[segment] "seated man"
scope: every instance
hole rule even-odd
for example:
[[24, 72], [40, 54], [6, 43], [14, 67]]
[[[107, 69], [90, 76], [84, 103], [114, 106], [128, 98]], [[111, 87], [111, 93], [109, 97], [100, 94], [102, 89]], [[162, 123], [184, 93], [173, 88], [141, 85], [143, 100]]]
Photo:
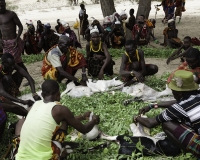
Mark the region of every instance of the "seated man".
[[70, 46], [72, 46], [74, 48], [82, 48], [81, 44], [79, 43], [76, 35], [74, 31], [72, 30], [71, 29], [69, 25], [69, 23], [66, 23], [64, 32], [61, 34], [66, 35], [70, 38]]
[[44, 100], [37, 101], [32, 107], [27, 116], [21, 129], [20, 138], [20, 143], [17, 155], [16, 156], [16, 160], [26, 160], [30, 159], [45, 160], [56, 160], [60, 159], [67, 157], [61, 153], [65, 153], [65, 146], [62, 147], [62, 143], [65, 139], [65, 135], [67, 132], [69, 126], [71, 126], [80, 132], [85, 134], [91, 131], [95, 125], [99, 124], [100, 121], [99, 116], [93, 115], [92, 120], [84, 125], [79, 121], [88, 119], [91, 112], [86, 112], [86, 113], [75, 118], [73, 114], [66, 106], [64, 106], [59, 103], [60, 99], [60, 93], [59, 86], [57, 82], [53, 80], [46, 80], [42, 85], [42, 96]]
[[[184, 40], [183, 45], [176, 51], [168, 58], [166, 63], [169, 64], [170, 62], [171, 61], [178, 58], [179, 57], [181, 57], [181, 62], [184, 62], [185, 61], [183, 57], [185, 57], [185, 56], [189, 51], [192, 47], [191, 42], [191, 37], [187, 36], [184, 38]], [[182, 48], [184, 51], [185, 52], [182, 52]]]
[[[39, 100], [40, 98], [35, 91], [34, 81], [33, 80], [31, 76], [22, 68], [18, 66], [15, 62], [14, 58], [11, 54], [7, 53], [6, 53], [2, 55], [1, 60], [2, 60], [0, 68], [0, 95], [12, 101], [20, 103], [25, 105], [33, 102], [29, 100], [25, 101], [15, 98], [20, 95], [19, 88], [21, 84], [20, 85], [19, 80], [21, 83], [21, 79], [18, 79], [21, 77], [18, 77], [18, 73], [25, 77], [28, 81], [30, 85], [33, 96], [33, 97], [35, 100]], [[18, 71], [14, 73], [13, 72], [14, 70]]]
[[[181, 64], [176, 70], [176, 71], [179, 70], [186, 70], [192, 72], [194, 74], [195, 80], [196, 83], [200, 84], [200, 52], [199, 50], [195, 48], [191, 48], [187, 53], [185, 56], [186, 56], [186, 61]], [[174, 72], [169, 76], [168, 81], [169, 82], [170, 82], [172, 77], [173, 77]]]
[[28, 29], [26, 33], [24, 34], [23, 39], [25, 43], [24, 50], [25, 48], [25, 52], [29, 55], [30, 54], [37, 54], [41, 52], [42, 48], [43, 47], [38, 47], [38, 44], [39, 40], [36, 34], [34, 25], [32, 24], [27, 24]]
[[122, 27], [124, 31], [124, 35], [126, 38], [126, 26], [127, 22], [126, 22], [128, 15], [125, 11], [126, 10], [122, 10], [122, 12], [120, 14], [119, 19], [122, 25]]
[[90, 30], [94, 28], [94, 26], [98, 26], [96, 27], [98, 28], [101, 39], [101, 41], [105, 42], [104, 41], [104, 30], [99, 21], [95, 19], [94, 19], [92, 23], [91, 22], [91, 26], [88, 26], [88, 27], [85, 32], [85, 37], [88, 42], [90, 42], [91, 39], [90, 34]]
[[125, 45], [125, 50], [126, 50], [125, 54], [122, 55], [122, 59], [120, 69], [120, 74], [123, 78], [123, 79], [126, 83], [125, 87], [126, 86], [128, 86], [134, 83], [135, 81], [144, 82], [144, 77], [148, 75], [153, 75], [157, 73], [158, 71], [158, 67], [157, 65], [149, 64], [145, 64], [144, 53], [142, 50], [137, 50], [136, 44], [134, 40], [128, 40]]
[[6, 113], [8, 112], [16, 114], [22, 116], [26, 116], [28, 112], [25, 108], [14, 103], [13, 103], [10, 101], [0, 96], [0, 142], [6, 125], [7, 117]]
[[156, 26], [155, 27], [156, 23], [156, 20], [154, 19], [145, 19], [145, 17], [146, 16], [142, 15], [144, 17], [146, 25], [148, 26], [150, 34], [150, 38], [151, 36], [155, 42], [158, 43], [158, 40], [155, 38], [154, 33], [154, 29]]
[[[173, 77], [168, 86], [172, 91], [173, 95], [177, 102], [167, 108], [160, 114], [155, 117], [151, 118], [143, 118], [137, 115], [134, 119], [135, 122], [138, 122], [144, 126], [150, 128], [156, 127], [157, 125], [162, 124], [163, 131], [166, 133], [167, 137], [183, 150], [186, 152], [190, 152], [195, 155], [199, 160], [200, 154], [199, 150], [200, 146], [199, 142], [200, 136], [200, 117], [199, 113], [200, 107], [199, 103], [200, 101], [200, 95], [198, 89], [199, 87], [194, 81], [192, 72], [180, 70], [174, 73]], [[149, 108], [158, 108], [158, 105], [151, 104], [153, 105], [149, 105]]]
[[102, 79], [104, 78], [104, 74], [111, 75], [113, 74], [113, 68], [114, 62], [113, 62], [109, 53], [107, 47], [104, 42], [103, 43], [100, 39], [99, 31], [96, 27], [90, 31], [91, 41], [88, 43], [86, 45], [87, 63], [88, 67], [88, 74], [92, 76], [93, 77], [98, 77], [98, 79]]
[[[75, 49], [72, 47], [70, 47], [70, 38], [64, 35], [61, 35], [58, 42], [58, 45], [53, 46], [49, 51], [47, 51], [43, 61], [43, 65], [41, 71], [42, 71], [42, 75], [45, 79], [49, 79], [58, 80], [59, 83], [63, 80], [61, 79], [67, 78], [69, 83], [69, 81], [74, 81], [79, 84], [86, 85], [87, 78], [85, 68], [87, 64], [85, 59], [84, 56]], [[82, 80], [79, 79], [75, 77], [74, 76], [76, 72], [76, 71], [81, 68], [82, 68]]]
[[182, 43], [181, 41], [178, 37], [178, 29], [176, 29], [175, 22], [173, 19], [170, 19], [168, 22], [168, 27], [165, 28], [163, 32], [164, 38], [164, 43], [160, 44], [166, 46], [167, 46], [171, 48], [177, 48], [181, 47]]
[[137, 20], [137, 24], [135, 24], [132, 30], [133, 38], [133, 40], [135, 40], [137, 45], [148, 45], [150, 39], [150, 35], [151, 31], [147, 25], [145, 20], [144, 17], [145, 16], [140, 15], [142, 16], [138, 16]]
[[114, 25], [110, 33], [109, 32], [109, 36], [111, 36], [111, 40], [112, 48], [120, 48], [124, 47], [125, 43], [125, 34], [122, 26], [120, 20], [119, 22], [118, 20], [114, 22]]
[[104, 35], [105, 39], [104, 37], [104, 42], [107, 46], [107, 48], [110, 48], [111, 47], [110, 42], [109, 33], [111, 32], [112, 24], [110, 17], [109, 18], [108, 16], [104, 18], [103, 26], [104, 30]]
[[37, 38], [39, 39], [40, 38], [42, 33], [44, 30], [44, 24], [42, 24], [42, 23], [39, 19], [37, 22], [37, 26], [36, 30]]
[[59, 36], [55, 34], [55, 31], [51, 29], [51, 25], [48, 23], [44, 25], [44, 31], [43, 31], [40, 39], [39, 40], [39, 47], [42, 47], [46, 53], [51, 47], [52, 47], [58, 43]]
[[60, 31], [61, 33], [60, 28], [61, 26], [60, 19], [57, 19], [57, 25], [55, 26], [56, 32], [61, 34]]

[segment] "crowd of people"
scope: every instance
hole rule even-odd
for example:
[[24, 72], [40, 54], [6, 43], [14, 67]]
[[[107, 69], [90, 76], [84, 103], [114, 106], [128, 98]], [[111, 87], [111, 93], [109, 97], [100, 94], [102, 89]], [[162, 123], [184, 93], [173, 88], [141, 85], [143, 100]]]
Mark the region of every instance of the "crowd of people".
[[[65, 21], [58, 19], [54, 31], [49, 23], [44, 24], [38, 19], [36, 29], [31, 20], [26, 23], [28, 30], [23, 36], [23, 40], [20, 38], [23, 30], [23, 26], [15, 12], [6, 9], [6, 5], [5, 0], [0, 0], [0, 28], [2, 36], [2, 40], [3, 54], [1, 58], [0, 73], [0, 140], [2, 137], [7, 122], [6, 112], [11, 112], [24, 117], [15, 123], [15, 133], [14, 142], [17, 143], [16, 160], [39, 159], [48, 159], [57, 160], [68, 155], [62, 147], [69, 125], [84, 134], [90, 132], [95, 125], [100, 123], [100, 119], [98, 115], [93, 115], [92, 120], [85, 124], [80, 121], [87, 120], [91, 112], [87, 112], [81, 115], [75, 117], [71, 111], [60, 103], [60, 92], [58, 83], [61, 83], [63, 79], [67, 79], [67, 83], [73, 81], [77, 85], [87, 86], [88, 76], [102, 80], [105, 75], [112, 76], [114, 62], [108, 50], [109, 47], [116, 48], [125, 48], [125, 52], [123, 53], [119, 73], [126, 87], [137, 82], [145, 82], [145, 76], [157, 74], [159, 67], [154, 64], [146, 64], [143, 50], [138, 48], [139, 46], [148, 45], [151, 37], [156, 40], [152, 31], [155, 26], [155, 19], [147, 20], [144, 15], [134, 16], [134, 9], [130, 9], [130, 17], [127, 23], [125, 20], [129, 17], [124, 11], [105, 17], [103, 25], [95, 18], [90, 26], [84, 3], [80, 5], [81, 9], [79, 13], [80, 23], [80, 33], [87, 41], [86, 48], [86, 57], [76, 49], [82, 47], [75, 33]], [[200, 99], [199, 89], [200, 79], [200, 51], [192, 46], [192, 37], [186, 36], [182, 42], [178, 37], [178, 32], [174, 18], [167, 18], [168, 27], [163, 30], [164, 42], [162, 45], [179, 49], [168, 58], [166, 63], [168, 64], [173, 60], [180, 57], [182, 63], [169, 77], [167, 81], [168, 86], [172, 91], [175, 101], [163, 102], [156, 104], [151, 104], [145, 107], [140, 110], [138, 116], [134, 117], [133, 122], [139, 122], [144, 126], [150, 128], [162, 124], [163, 130], [171, 141], [185, 151], [192, 153], [200, 159], [200, 154], [199, 150], [200, 128], [199, 123], [200, 117], [198, 113], [200, 109], [199, 105]], [[42, 98], [36, 93], [34, 81], [23, 62], [21, 56], [24, 50], [28, 54], [39, 54], [43, 49], [45, 52], [41, 73], [44, 79], [42, 86]], [[20, 94], [19, 88], [24, 77], [27, 79], [35, 102], [28, 100], [25, 101], [17, 98]], [[154, 108], [166, 108], [162, 113], [153, 118], [142, 118], [141, 115]], [[179, 6], [184, 7], [184, 1], [175, 0], [176, 12], [175, 16], [181, 17]], [[167, 17], [170, 11], [170, 9], [165, 0], [162, 4]], [[82, 70], [81, 79], [74, 77], [78, 69]], [[126, 39], [126, 30], [130, 30], [132, 34], [132, 39]], [[31, 108], [27, 110], [19, 104], [27, 105]], [[18, 27], [18, 33], [16, 33], [16, 27]]]

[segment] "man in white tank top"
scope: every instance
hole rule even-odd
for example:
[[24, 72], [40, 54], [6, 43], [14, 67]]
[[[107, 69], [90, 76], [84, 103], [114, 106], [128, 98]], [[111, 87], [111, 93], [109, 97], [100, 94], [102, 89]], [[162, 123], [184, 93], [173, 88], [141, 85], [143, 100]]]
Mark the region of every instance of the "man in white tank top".
[[[42, 95], [44, 99], [36, 102], [35, 103], [30, 110], [22, 127], [20, 135], [20, 143], [17, 155], [16, 156], [16, 160], [46, 160], [50, 159], [53, 160], [57, 160], [61, 158], [61, 149], [62, 151], [61, 144], [65, 138], [65, 133], [67, 132], [68, 124], [83, 134], [87, 133], [92, 130], [93, 127], [100, 122], [99, 116], [94, 115], [92, 120], [84, 125], [80, 121], [86, 119], [91, 113], [87, 112], [83, 115], [75, 117], [67, 107], [62, 105], [59, 103], [60, 99], [60, 95], [59, 86], [57, 82], [53, 80], [46, 80], [42, 85]], [[54, 144], [53, 141], [58, 141]]]

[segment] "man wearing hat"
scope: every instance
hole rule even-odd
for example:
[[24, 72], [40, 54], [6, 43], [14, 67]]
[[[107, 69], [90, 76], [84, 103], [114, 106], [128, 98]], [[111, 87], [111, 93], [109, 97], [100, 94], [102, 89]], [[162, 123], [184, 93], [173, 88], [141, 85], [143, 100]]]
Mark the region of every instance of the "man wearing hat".
[[181, 40], [178, 37], [178, 29], [176, 29], [176, 27], [174, 19], [170, 19], [169, 21], [168, 19], [168, 27], [165, 28], [163, 32], [164, 38], [164, 43], [161, 44], [161, 45], [170, 47], [171, 48], [179, 48], [182, 44]]
[[[144, 127], [152, 128], [162, 123], [163, 130], [171, 141], [172, 141], [183, 150], [187, 152], [190, 152], [200, 159], [200, 154], [199, 150], [200, 146], [200, 117], [199, 113], [200, 107], [200, 93], [198, 90], [199, 87], [197, 83], [195, 83], [192, 72], [187, 71], [183, 70], [179, 70], [174, 73], [173, 77], [168, 85], [168, 86], [172, 91], [173, 95], [176, 100], [176, 102], [167, 108], [160, 114], [153, 118], [144, 118], [136, 116], [133, 121], [141, 123]], [[156, 104], [152, 104], [148, 106], [149, 110], [153, 108], [157, 108], [160, 106]]]

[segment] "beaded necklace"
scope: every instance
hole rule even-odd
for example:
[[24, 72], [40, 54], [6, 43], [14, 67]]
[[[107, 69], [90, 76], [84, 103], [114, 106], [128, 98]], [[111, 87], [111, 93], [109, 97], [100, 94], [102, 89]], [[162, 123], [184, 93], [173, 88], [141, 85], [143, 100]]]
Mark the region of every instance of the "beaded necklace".
[[90, 50], [92, 50], [94, 52], [99, 52], [101, 48], [102, 42], [100, 41], [99, 45], [97, 50], [94, 50], [92, 41], [90, 41]]

